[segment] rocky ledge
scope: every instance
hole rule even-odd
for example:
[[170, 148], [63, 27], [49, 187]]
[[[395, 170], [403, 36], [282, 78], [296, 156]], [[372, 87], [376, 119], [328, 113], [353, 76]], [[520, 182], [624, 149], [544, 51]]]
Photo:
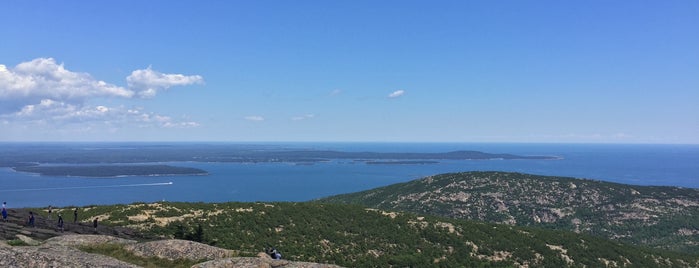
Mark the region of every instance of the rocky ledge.
[[193, 267], [207, 268], [218, 267], [248, 267], [263, 268], [268, 267], [293, 268], [297, 267], [310, 268], [332, 268], [340, 266], [324, 264], [275, 260], [263, 253], [255, 257], [236, 257], [233, 251], [191, 241], [171, 239], [159, 240], [129, 228], [100, 225], [97, 229], [86, 222], [66, 223], [64, 230], [57, 229], [53, 220], [36, 215], [35, 227], [28, 227], [26, 221], [30, 211], [23, 209], [8, 209], [9, 216], [7, 221], [0, 221], [0, 268], [25, 267], [140, 267], [108, 256], [81, 251], [79, 247], [105, 245], [117, 245], [122, 247], [127, 251], [137, 256], [147, 258], [151, 257], [170, 260], [184, 259], [196, 263]]
[[124, 249], [138, 256], [162, 258], [171, 260], [184, 259], [203, 262], [192, 266], [200, 268], [225, 267], [277, 267], [330, 268], [339, 266], [324, 264], [300, 262], [295, 262], [284, 260], [273, 260], [263, 253], [256, 257], [233, 257], [231, 251], [191, 241], [181, 240], [163, 240], [139, 243], [134, 240], [123, 239], [106, 235], [91, 235], [71, 234], [49, 238], [41, 243], [25, 236], [20, 239], [27, 244], [36, 244], [36, 246], [9, 246], [6, 241], [0, 242], [0, 267], [140, 267], [111, 257], [85, 252], [77, 249], [81, 246], [91, 246], [105, 244], [111, 244], [124, 245]]

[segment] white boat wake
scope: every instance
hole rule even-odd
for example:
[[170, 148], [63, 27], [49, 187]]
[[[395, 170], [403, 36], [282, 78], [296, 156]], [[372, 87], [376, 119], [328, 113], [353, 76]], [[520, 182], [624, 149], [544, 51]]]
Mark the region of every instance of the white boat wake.
[[32, 191], [37, 191], [60, 190], [83, 189], [109, 188], [133, 187], [154, 186], [162, 186], [173, 185], [173, 182], [164, 182], [162, 183], [156, 183], [134, 184], [108, 185], [88, 186], [83, 186], [63, 187], [41, 188], [37, 188], [15, 189], [1, 189], [0, 192], [9, 192]]

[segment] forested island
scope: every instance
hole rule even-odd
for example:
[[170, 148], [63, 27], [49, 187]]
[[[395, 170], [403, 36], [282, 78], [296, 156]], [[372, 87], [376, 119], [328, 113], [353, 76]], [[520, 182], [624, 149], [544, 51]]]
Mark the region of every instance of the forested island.
[[438, 161], [420, 160], [412, 160], [414, 161], [409, 160], [405, 160], [403, 161], [366, 161], [365, 164], [376, 165], [413, 165], [432, 164], [436, 164], [440, 163]]
[[40, 166], [28, 166], [14, 167], [14, 171], [35, 173], [47, 176], [67, 176], [90, 177], [107, 177], [130, 176], [153, 176], [176, 175], [208, 175], [207, 171], [195, 168], [170, 166], [168, 165], [110, 165], [88, 166]]
[[[192, 175], [206, 175], [207, 171], [194, 168], [163, 165], [159, 163], [182, 162], [247, 163], [290, 163], [298, 165], [309, 165], [336, 160], [345, 160], [372, 165], [414, 165], [437, 164], [441, 161], [476, 160], [511, 160], [515, 159], [532, 160], [553, 160], [561, 158], [554, 156], [532, 156], [464, 150], [445, 152], [426, 153], [422, 152], [361, 152], [326, 150], [298, 147], [290, 147], [274, 145], [208, 144], [192, 144], [188, 143], [170, 144], [114, 143], [95, 144], [91, 143], [56, 143], [42, 144], [20, 143], [4, 143], [0, 148], [0, 167], [8, 167], [20, 172], [27, 172], [50, 176], [108, 177], [127, 176]], [[148, 163], [158, 163], [153, 165]]]
[[274, 162], [309, 164], [334, 160], [349, 160], [376, 161], [372, 164], [395, 164], [387, 161], [401, 161], [406, 164], [413, 160], [422, 165], [428, 161], [453, 160], [512, 160], [516, 159], [535, 160], [555, 160], [561, 158], [554, 156], [533, 156], [463, 150], [448, 152], [427, 153], [415, 152], [356, 152], [325, 150], [311, 148], [307, 149], [296, 147], [292, 148], [281, 146], [227, 144], [89, 144], [72, 143], [38, 144], [6, 143], [0, 149], [0, 167], [15, 167], [36, 165], [31, 163], [64, 164], [113, 164], [136, 163], [189, 162], [269, 163]]

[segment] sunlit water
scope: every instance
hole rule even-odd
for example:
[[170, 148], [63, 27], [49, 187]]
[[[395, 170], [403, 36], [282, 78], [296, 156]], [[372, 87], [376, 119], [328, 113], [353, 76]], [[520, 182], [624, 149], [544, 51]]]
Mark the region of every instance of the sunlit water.
[[550, 155], [563, 157], [559, 160], [488, 160], [442, 161], [438, 164], [394, 165], [370, 165], [350, 160], [336, 160], [308, 165], [297, 165], [289, 163], [260, 163], [254, 164], [222, 163], [175, 162], [166, 164], [199, 168], [208, 171], [210, 176], [139, 176], [110, 178], [53, 177], [14, 172], [11, 168], [0, 168], [0, 200], [8, 202], [9, 207], [34, 207], [124, 203], [161, 201], [214, 202], [239, 201], [304, 201], [336, 194], [354, 192], [411, 180], [440, 173], [466, 171], [511, 171], [545, 175], [566, 176], [601, 180], [638, 185], [660, 185], [699, 188], [699, 145], [630, 145], [544, 144], [410, 144], [352, 143], [324, 144], [299, 143], [286, 145], [291, 147], [351, 151], [394, 152], [443, 152], [459, 150], [476, 150], [491, 153], [509, 153], [523, 155]]

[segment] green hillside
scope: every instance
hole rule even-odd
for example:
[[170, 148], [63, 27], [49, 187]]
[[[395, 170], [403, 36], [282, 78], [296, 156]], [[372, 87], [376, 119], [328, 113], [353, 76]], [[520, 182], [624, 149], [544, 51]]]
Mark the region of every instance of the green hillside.
[[699, 267], [699, 257], [681, 253], [656, 250], [627, 245], [597, 237], [570, 232], [485, 223], [430, 216], [421, 216], [405, 212], [390, 212], [353, 205], [307, 202], [303, 203], [160, 203], [87, 207], [81, 209], [81, 217], [99, 217], [103, 224], [127, 226], [160, 236], [191, 239], [237, 251], [242, 256], [254, 256], [269, 245], [277, 246], [286, 259], [336, 264], [349, 267], [515, 267], [519, 266], [542, 267], [594, 267], [630, 265], [634, 267]]
[[699, 190], [673, 187], [636, 186], [589, 180], [499, 172], [467, 172], [438, 175], [361, 192], [335, 196], [319, 200], [323, 202], [357, 204], [378, 209], [404, 211], [460, 219], [466, 219], [521, 226], [534, 226], [594, 235], [643, 246], [685, 252], [699, 252]]

